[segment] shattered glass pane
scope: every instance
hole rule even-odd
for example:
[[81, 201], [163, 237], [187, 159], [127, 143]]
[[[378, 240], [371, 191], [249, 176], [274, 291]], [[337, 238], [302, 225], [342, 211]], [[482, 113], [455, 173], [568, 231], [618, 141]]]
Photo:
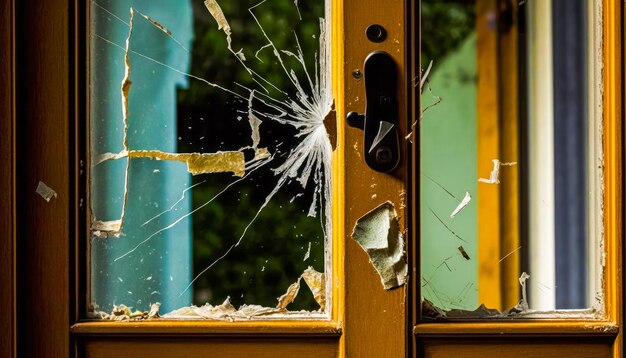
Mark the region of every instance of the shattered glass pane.
[[292, 0], [200, 1], [95, 0], [90, 6], [90, 127], [91, 133], [90, 316], [108, 319], [142, 319], [166, 316], [177, 318], [242, 319], [284, 314], [294, 311], [328, 313], [329, 304], [326, 275], [330, 275], [331, 145], [324, 122], [334, 110], [330, 82], [328, 7], [323, 0], [300, 3]]
[[421, 116], [414, 125], [419, 132], [420, 158], [421, 277], [422, 315], [423, 319], [511, 318], [564, 309], [576, 309], [579, 314], [596, 314], [602, 311], [602, 285], [597, 283], [601, 266], [601, 237], [592, 225], [600, 210], [589, 205], [602, 194], [597, 168], [602, 156], [593, 145], [593, 107], [590, 102], [594, 89], [587, 84], [590, 46], [588, 41], [589, 3], [559, 0], [512, 2], [423, 0], [421, 4], [421, 79], [414, 84], [421, 89]]

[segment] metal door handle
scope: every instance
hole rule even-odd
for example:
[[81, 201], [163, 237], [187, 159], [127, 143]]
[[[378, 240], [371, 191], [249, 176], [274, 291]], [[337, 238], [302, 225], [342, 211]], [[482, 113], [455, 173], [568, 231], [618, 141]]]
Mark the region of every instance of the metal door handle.
[[369, 167], [380, 172], [389, 172], [396, 168], [400, 161], [400, 151], [398, 127], [397, 74], [396, 64], [391, 56], [385, 52], [375, 51], [368, 55], [365, 61], [363, 74], [364, 78], [366, 95], [366, 110], [364, 115], [353, 112], [347, 113], [347, 121], [350, 126], [362, 129], [364, 133], [364, 154], [365, 160]]

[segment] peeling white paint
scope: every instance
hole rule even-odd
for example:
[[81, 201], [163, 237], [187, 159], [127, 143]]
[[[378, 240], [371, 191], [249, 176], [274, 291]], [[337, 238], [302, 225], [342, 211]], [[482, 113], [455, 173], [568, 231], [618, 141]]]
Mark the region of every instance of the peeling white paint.
[[405, 256], [404, 247], [404, 239], [399, 227], [396, 210], [391, 202], [386, 202], [363, 216], [357, 222], [351, 236], [365, 251], [368, 255], [372, 264], [380, 276], [383, 287], [387, 290], [404, 285], [407, 280], [408, 267]]
[[451, 214], [449, 218], [453, 218], [461, 212], [469, 203], [472, 198], [468, 191], [466, 192], [464, 197], [458, 205]]
[[499, 178], [500, 170], [501, 166], [512, 166], [517, 164], [517, 162], [501, 162], [497, 159], [492, 159], [493, 165], [493, 170], [492, 170], [488, 179], [483, 178], [479, 178], [478, 181], [483, 183], [492, 184], [499, 184], [500, 182]]

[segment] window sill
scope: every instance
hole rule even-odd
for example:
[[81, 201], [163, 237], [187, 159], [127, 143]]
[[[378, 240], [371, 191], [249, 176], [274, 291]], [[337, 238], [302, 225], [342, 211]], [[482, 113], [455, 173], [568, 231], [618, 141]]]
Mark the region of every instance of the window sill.
[[619, 332], [619, 327], [617, 323], [606, 321], [593, 321], [557, 319], [549, 320], [517, 321], [514, 322], [499, 320], [498, 321], [464, 322], [422, 323], [415, 326], [413, 330], [414, 335], [433, 337], [445, 337], [458, 335], [460, 334], [474, 336], [523, 336], [527, 337], [538, 336], [567, 336], [571, 337], [580, 336], [594, 336], [615, 337]]
[[342, 332], [341, 323], [329, 320], [314, 319], [302, 320], [263, 320], [230, 322], [226, 321], [174, 320], [156, 319], [148, 321], [126, 321], [122, 322], [108, 321], [82, 321], [75, 324], [71, 327], [71, 333], [79, 335], [151, 335], [170, 336], [183, 335], [206, 336], [256, 336], [260, 335], [279, 336], [311, 336], [340, 337]]

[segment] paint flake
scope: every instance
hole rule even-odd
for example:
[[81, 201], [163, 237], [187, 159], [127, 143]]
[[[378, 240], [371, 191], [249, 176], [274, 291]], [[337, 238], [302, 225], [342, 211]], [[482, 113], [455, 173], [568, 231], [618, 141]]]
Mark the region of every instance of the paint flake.
[[51, 202], [49, 201], [53, 198], [57, 198], [57, 193], [51, 188], [43, 182], [39, 181], [36, 189], [36, 193], [40, 195], [47, 202]]
[[300, 284], [301, 278], [300, 276], [297, 281], [289, 286], [286, 292], [278, 298], [278, 303], [276, 307], [278, 309], [286, 309], [287, 306], [294, 301], [294, 300], [298, 294], [300, 288]]
[[501, 162], [497, 159], [492, 159], [493, 165], [493, 170], [492, 170], [488, 179], [483, 178], [479, 178], [478, 181], [483, 183], [492, 184], [498, 184], [500, 183], [499, 176], [501, 166], [512, 166], [517, 164], [517, 162]]
[[232, 34], [230, 26], [220, 6], [216, 0], [205, 0], [204, 2], [205, 6], [216, 21], [218, 25], [218, 30], [222, 30], [226, 34], [229, 50], [231, 45], [231, 36]]
[[159, 302], [150, 305], [150, 311], [143, 311], [135, 310], [134, 312], [127, 306], [123, 304], [113, 306], [111, 313], [104, 312], [99, 310], [97, 304], [92, 304], [87, 314], [88, 318], [92, 318], [104, 320], [119, 321], [128, 321], [149, 320], [159, 318], [160, 303]]
[[400, 230], [396, 212], [392, 202], [387, 202], [382, 204], [359, 219], [356, 224], [351, 236], [365, 251], [368, 255], [372, 264], [380, 276], [383, 287], [387, 290], [404, 285], [407, 280], [408, 267], [405, 256], [404, 247], [404, 239]]
[[157, 160], [162, 160], [183, 162], [187, 164], [188, 172], [193, 175], [230, 172], [236, 176], [241, 177], [245, 174], [245, 162], [244, 153], [240, 151], [236, 151], [209, 153], [169, 153], [156, 150], [132, 150], [125, 153], [121, 153], [112, 157], [112, 159], [118, 159], [123, 157], [127, 157], [131, 159], [142, 158]]
[[294, 301], [298, 294], [300, 289], [300, 281], [303, 279], [313, 295], [315, 300], [320, 306], [320, 310], [323, 311], [326, 303], [325, 282], [325, 277], [323, 273], [318, 272], [310, 266], [298, 277], [296, 282], [289, 286], [285, 294], [281, 295], [278, 299], [278, 303], [276, 307], [278, 309], [284, 310], [288, 305]]
[[310, 257], [311, 247], [311, 243], [309, 240], [308, 244], [308, 248], [304, 256], [303, 261], [305, 261]]
[[461, 254], [466, 260], [470, 260], [470, 257], [462, 245], [458, 247], [458, 250]]
[[530, 275], [523, 271], [519, 278], [519, 282], [521, 286], [522, 290], [522, 297], [520, 301], [516, 307], [520, 309], [522, 311], [528, 311], [529, 309], [529, 305], [527, 299], [527, 295], [526, 282], [530, 277]]
[[326, 285], [325, 274], [317, 271], [310, 266], [303, 272], [302, 277], [312, 293], [316, 301], [319, 305], [321, 310], [323, 311], [326, 305]]
[[276, 308], [265, 307], [257, 305], [243, 305], [236, 309], [230, 302], [229, 296], [221, 305], [213, 306], [208, 303], [199, 307], [194, 305], [178, 309], [163, 315], [162, 318], [187, 319], [192, 319], [196, 318], [226, 321], [234, 321], [249, 320], [257, 317], [270, 315], [279, 313], [284, 310]]
[[450, 215], [450, 218], [453, 218], [461, 212], [469, 203], [471, 199], [471, 194], [470, 196], [469, 192], [466, 192], [464, 197], [462, 200]]

